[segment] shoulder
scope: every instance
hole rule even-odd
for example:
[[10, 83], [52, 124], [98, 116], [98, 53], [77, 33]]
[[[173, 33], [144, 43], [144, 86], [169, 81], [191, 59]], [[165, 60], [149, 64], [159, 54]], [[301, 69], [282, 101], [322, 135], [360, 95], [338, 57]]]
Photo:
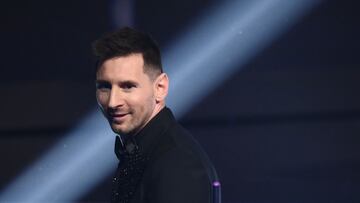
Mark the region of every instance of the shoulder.
[[177, 203], [178, 202], [198, 203], [209, 202], [209, 198], [211, 195], [211, 176], [209, 176], [209, 168], [212, 167], [210, 162], [205, 158], [207, 157], [195, 139], [183, 128], [179, 124], [175, 123], [162, 135], [148, 164], [144, 178], [144, 183], [148, 189], [147, 194], [149, 201], [158, 203], [167, 202]]
[[162, 180], [172, 180], [180, 178], [188, 180], [195, 180], [203, 182], [203, 184], [210, 185], [211, 180], [211, 175], [209, 175], [209, 168], [211, 171], [212, 165], [208, 160], [207, 156], [200, 146], [190, 133], [177, 124], [167, 130], [159, 141], [147, 167], [151, 175], [151, 179], [158, 181]]
[[170, 167], [173, 165], [185, 167], [186, 166], [190, 167], [190, 166], [194, 167], [198, 165], [198, 167], [205, 167], [204, 164], [206, 165], [206, 162], [203, 161], [204, 157], [207, 157], [205, 153], [200, 145], [193, 137], [188, 131], [178, 124], [176, 123], [170, 127], [164, 134], [157, 144], [156, 148], [153, 155], [153, 163], [154, 167]]

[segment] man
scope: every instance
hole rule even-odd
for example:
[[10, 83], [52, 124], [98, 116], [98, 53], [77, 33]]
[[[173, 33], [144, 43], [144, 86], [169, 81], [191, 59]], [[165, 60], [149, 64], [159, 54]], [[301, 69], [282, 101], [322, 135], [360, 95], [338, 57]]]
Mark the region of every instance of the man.
[[108, 120], [112, 129], [116, 134], [115, 152], [120, 161], [119, 166], [113, 181], [112, 202], [131, 203], [207, 203], [212, 202], [214, 193], [212, 185], [217, 179], [216, 172], [201, 149], [188, 132], [177, 123], [170, 109], [165, 106], [165, 99], [168, 93], [169, 81], [167, 74], [163, 72], [159, 48], [156, 44], [148, 35], [130, 28], [126, 27], [106, 35], [93, 43], [94, 52], [97, 58], [96, 81], [96, 94], [98, 103], [103, 113]]

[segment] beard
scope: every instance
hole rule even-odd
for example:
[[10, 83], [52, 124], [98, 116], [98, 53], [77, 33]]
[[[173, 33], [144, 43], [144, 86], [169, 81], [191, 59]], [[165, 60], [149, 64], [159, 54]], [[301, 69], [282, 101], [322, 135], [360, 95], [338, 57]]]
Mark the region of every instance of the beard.
[[138, 109], [140, 110], [137, 111], [133, 109], [129, 109], [123, 119], [119, 120], [113, 119], [113, 117], [108, 117], [108, 120], [112, 129], [116, 134], [127, 135], [136, 135], [146, 124], [150, 119], [151, 115], [151, 112], [147, 112], [143, 110]]

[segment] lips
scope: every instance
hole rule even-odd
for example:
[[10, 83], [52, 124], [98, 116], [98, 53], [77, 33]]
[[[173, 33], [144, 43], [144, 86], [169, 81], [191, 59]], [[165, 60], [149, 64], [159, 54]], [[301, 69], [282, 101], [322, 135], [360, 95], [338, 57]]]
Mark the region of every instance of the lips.
[[127, 115], [129, 115], [129, 113], [118, 113], [116, 114], [110, 114], [109, 117], [111, 121], [118, 124], [122, 123]]

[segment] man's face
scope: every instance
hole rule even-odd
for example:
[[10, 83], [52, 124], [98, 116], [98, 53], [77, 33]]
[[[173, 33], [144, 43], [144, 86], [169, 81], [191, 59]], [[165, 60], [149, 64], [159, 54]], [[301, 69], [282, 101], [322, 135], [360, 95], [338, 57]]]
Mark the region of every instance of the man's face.
[[132, 54], [128, 56], [113, 58], [105, 61], [99, 69], [96, 76], [97, 87], [96, 94], [98, 103], [109, 122], [113, 131], [122, 134], [135, 134], [146, 125], [147, 122], [154, 116], [156, 103], [155, 96], [155, 83], [144, 71], [144, 63], [142, 54]]

